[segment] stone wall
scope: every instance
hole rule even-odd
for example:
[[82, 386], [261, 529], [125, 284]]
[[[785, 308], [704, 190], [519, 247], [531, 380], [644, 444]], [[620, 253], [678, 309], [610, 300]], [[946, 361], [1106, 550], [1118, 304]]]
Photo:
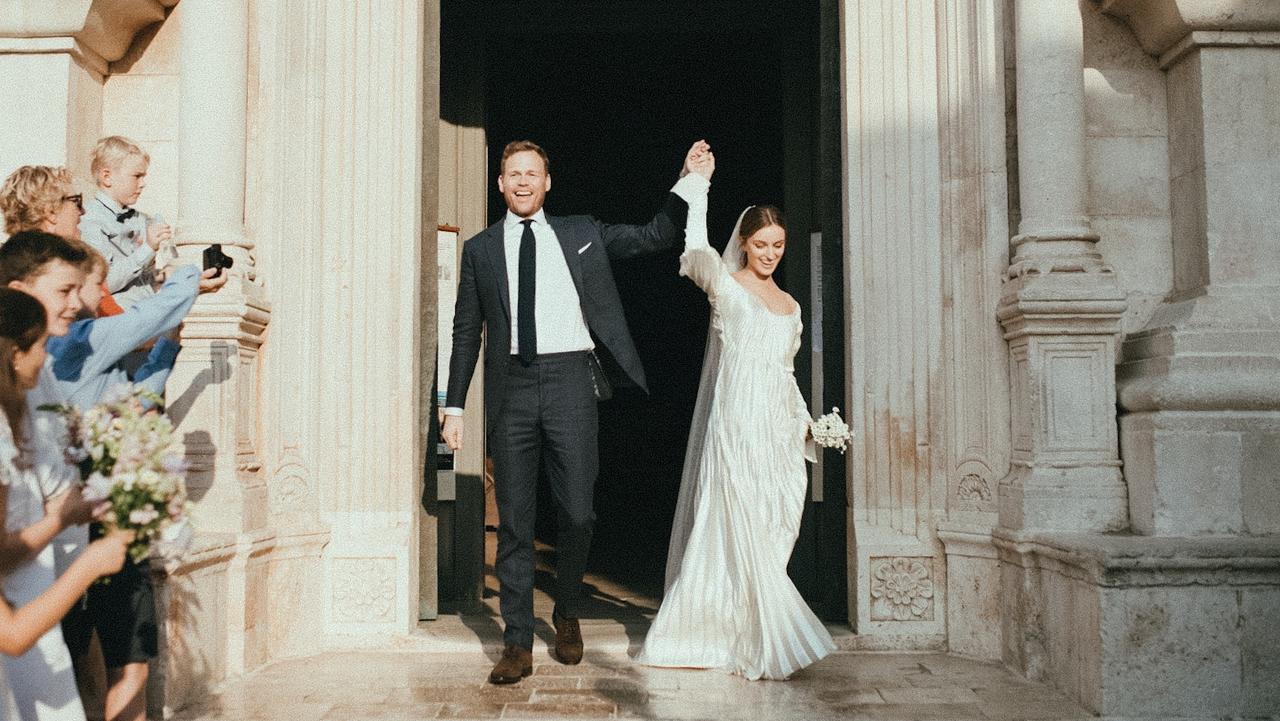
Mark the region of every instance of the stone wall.
[[1084, 61], [1086, 144], [1088, 179], [1087, 211], [1092, 226], [1100, 236], [1098, 247], [1115, 274], [1129, 304], [1121, 328], [1126, 333], [1141, 328], [1162, 298], [1172, 287], [1172, 253], [1168, 172], [1168, 138], [1165, 78], [1155, 59], [1141, 49], [1129, 28], [1116, 18], [1104, 14], [1096, 4], [1087, 1], [1081, 5], [1084, 35]]

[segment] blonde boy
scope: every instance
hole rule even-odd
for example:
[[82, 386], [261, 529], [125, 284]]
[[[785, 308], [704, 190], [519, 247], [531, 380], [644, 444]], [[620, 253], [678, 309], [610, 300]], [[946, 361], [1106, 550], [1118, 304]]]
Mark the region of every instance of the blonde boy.
[[107, 288], [121, 307], [127, 309], [139, 300], [155, 294], [156, 277], [155, 254], [161, 243], [173, 237], [172, 227], [150, 222], [147, 217], [133, 208], [144, 188], [150, 160], [149, 155], [134, 142], [121, 136], [109, 136], [98, 140], [91, 157], [91, 171], [99, 191], [85, 206], [85, 213], [80, 222], [81, 238], [105, 257], [109, 265]]

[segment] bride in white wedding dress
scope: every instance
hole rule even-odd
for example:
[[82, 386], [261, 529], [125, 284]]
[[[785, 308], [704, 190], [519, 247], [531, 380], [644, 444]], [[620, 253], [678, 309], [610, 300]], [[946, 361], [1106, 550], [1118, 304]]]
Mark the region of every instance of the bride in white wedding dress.
[[752, 679], [784, 679], [825, 656], [836, 648], [828, 632], [802, 599], [787, 574], [787, 564], [797, 537], [807, 488], [805, 459], [813, 456], [807, 440], [811, 418], [793, 375], [793, 358], [800, 345], [802, 323], [798, 304], [771, 280], [786, 245], [781, 214], [770, 206], [749, 207], [740, 217], [723, 258], [708, 243], [706, 228], [707, 191], [715, 162], [708, 148], [690, 165], [701, 178], [688, 181], [701, 189], [690, 202], [681, 272], [706, 291], [711, 305], [711, 322], [698, 399], [691, 428], [667, 565], [664, 599], [635, 661], [644, 665], [720, 669]]

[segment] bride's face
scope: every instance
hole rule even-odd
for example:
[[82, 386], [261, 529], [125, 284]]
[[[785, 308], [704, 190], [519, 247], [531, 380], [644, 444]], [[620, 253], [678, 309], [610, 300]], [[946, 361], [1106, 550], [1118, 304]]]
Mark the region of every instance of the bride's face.
[[786, 242], [785, 231], [781, 226], [771, 225], [759, 229], [754, 234], [742, 241], [746, 262], [746, 266], [753, 274], [762, 279], [770, 277], [774, 272], [780, 262], [785, 251]]

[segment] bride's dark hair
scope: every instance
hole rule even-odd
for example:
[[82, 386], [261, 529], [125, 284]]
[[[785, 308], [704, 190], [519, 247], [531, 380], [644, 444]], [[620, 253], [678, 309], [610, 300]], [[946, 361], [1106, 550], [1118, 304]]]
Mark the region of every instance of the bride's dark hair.
[[744, 214], [739, 227], [740, 241], [745, 241], [761, 229], [767, 227], [776, 225], [785, 229], [785, 223], [782, 213], [777, 207], [770, 205], [759, 205], [750, 207]]

